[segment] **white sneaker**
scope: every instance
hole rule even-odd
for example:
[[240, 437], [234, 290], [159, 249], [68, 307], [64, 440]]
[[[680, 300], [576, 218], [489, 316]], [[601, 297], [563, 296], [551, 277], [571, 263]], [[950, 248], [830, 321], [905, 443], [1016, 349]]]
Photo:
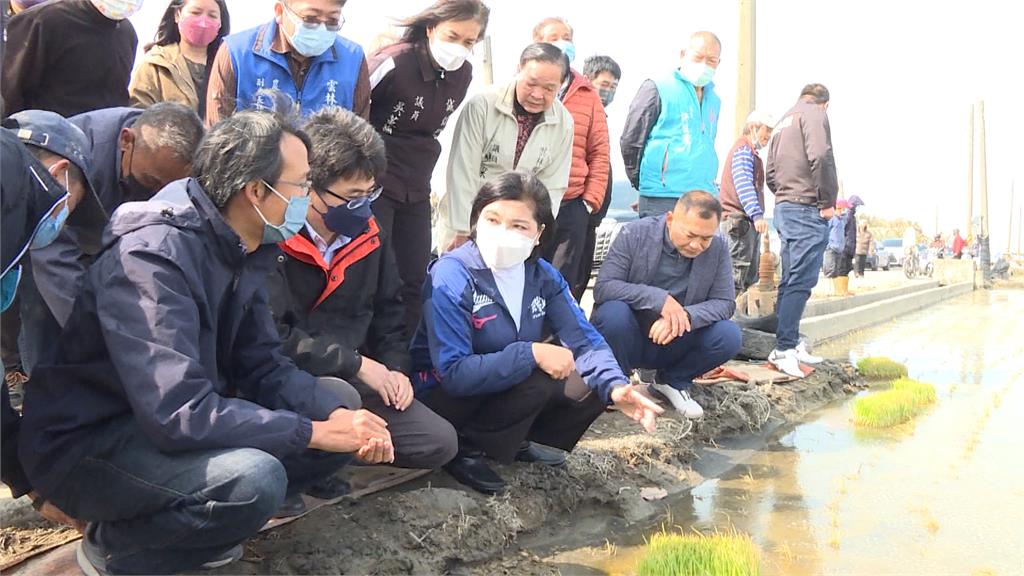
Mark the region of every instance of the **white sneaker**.
[[800, 362], [798, 358], [798, 353], [796, 349], [792, 349], [781, 351], [776, 349], [771, 352], [768, 358], [768, 362], [780, 371], [795, 378], [803, 378], [804, 374], [800, 368]]
[[675, 409], [688, 419], [697, 419], [702, 418], [704, 413], [702, 407], [694, 400], [689, 395], [686, 391], [678, 390], [666, 384], [654, 383], [649, 385], [655, 390], [668, 399]]
[[799, 362], [809, 364], [817, 364], [822, 362], [824, 358], [810, 354], [805, 341], [801, 340], [796, 347], [797, 358]]

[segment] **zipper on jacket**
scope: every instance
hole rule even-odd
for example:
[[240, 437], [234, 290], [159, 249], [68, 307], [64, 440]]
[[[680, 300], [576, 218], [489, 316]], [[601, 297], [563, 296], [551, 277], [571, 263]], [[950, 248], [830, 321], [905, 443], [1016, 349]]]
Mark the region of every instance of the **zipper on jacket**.
[[666, 185], [666, 178], [667, 166], [668, 162], [669, 148], [670, 144], [667, 144], [663, 158], [663, 161], [661, 171], [661, 182], [663, 186]]

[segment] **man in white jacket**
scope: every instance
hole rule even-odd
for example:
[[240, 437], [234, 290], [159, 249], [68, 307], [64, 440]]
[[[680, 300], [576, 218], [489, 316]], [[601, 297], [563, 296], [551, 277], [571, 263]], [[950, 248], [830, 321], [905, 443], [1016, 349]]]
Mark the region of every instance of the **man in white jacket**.
[[476, 95], [467, 102], [456, 126], [449, 158], [446, 193], [440, 200], [436, 236], [441, 252], [456, 248], [467, 240], [470, 232], [470, 207], [481, 185], [490, 178], [515, 169], [526, 170], [536, 175], [547, 187], [556, 211], [567, 188], [572, 158], [573, 119], [557, 97], [568, 77], [568, 62], [560, 49], [551, 44], [537, 43], [527, 47], [521, 55], [518, 74], [510, 84], [498, 90]]

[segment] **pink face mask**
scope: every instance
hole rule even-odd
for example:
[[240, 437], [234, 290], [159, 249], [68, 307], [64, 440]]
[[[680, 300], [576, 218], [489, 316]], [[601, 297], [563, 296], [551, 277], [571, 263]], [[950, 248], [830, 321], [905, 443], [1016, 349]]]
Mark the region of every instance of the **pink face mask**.
[[218, 34], [220, 27], [219, 21], [204, 15], [188, 15], [181, 17], [178, 23], [179, 31], [182, 38], [190, 44], [204, 47], [210, 44]]

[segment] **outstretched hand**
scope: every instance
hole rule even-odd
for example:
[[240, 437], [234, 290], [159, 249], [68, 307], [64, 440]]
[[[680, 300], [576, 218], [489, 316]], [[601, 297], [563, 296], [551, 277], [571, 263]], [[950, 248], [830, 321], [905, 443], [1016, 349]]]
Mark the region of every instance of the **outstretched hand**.
[[657, 417], [665, 411], [649, 398], [640, 393], [632, 383], [613, 388], [611, 395], [611, 400], [618, 409], [638, 423], [649, 433], [654, 433]]

